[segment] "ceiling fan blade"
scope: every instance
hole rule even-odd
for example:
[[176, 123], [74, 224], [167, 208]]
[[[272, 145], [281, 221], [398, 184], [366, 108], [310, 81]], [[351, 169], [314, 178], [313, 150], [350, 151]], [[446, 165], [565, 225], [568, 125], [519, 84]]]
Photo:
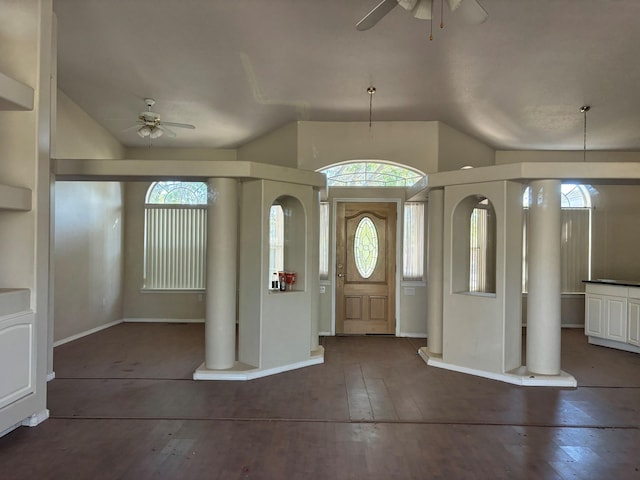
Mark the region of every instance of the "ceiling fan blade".
[[174, 132], [170, 129], [166, 127], [166, 123], [162, 122], [164, 123], [155, 127], [155, 128], [159, 130], [165, 134], [170, 137], [175, 137], [177, 136], [175, 132]]
[[160, 123], [164, 126], [168, 126], [180, 128], [190, 129], [194, 129], [196, 128], [194, 125], [181, 123], [169, 122], [163, 121]]
[[487, 20], [488, 16], [487, 12], [477, 0], [447, 0], [450, 10], [459, 12], [460, 17], [468, 24], [482, 24]]
[[144, 126], [144, 122], [138, 121], [133, 125], [129, 127], [127, 127], [122, 130], [123, 132], [130, 131], [135, 129], [139, 129], [143, 124]]
[[395, 7], [398, 5], [397, 0], [383, 0], [375, 7], [356, 24], [356, 29], [360, 31], [368, 30], [374, 26]]

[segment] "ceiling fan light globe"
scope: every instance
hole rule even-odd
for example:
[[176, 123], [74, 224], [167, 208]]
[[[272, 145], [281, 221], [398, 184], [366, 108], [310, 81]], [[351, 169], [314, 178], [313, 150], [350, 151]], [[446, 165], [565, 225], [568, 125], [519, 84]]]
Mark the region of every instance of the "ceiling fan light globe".
[[146, 125], [144, 125], [137, 130], [137, 134], [142, 138], [144, 138], [148, 136], [152, 133], [150, 127]]
[[404, 9], [410, 12], [415, 18], [419, 19], [426, 20], [431, 18], [432, 10], [432, 0], [397, 0], [399, 5]]
[[159, 128], [153, 128], [150, 132], [150, 134], [149, 134], [152, 139], [155, 139], [160, 137], [163, 135], [163, 131]]
[[484, 23], [488, 17], [488, 13], [478, 1], [479, 0], [447, 0], [452, 11], [456, 9], [465, 23], [472, 25], [478, 25]]

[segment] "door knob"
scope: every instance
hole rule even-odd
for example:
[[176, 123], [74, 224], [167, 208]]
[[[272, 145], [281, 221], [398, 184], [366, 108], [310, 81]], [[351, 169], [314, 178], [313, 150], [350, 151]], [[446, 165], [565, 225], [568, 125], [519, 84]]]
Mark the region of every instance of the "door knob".
[[344, 277], [344, 274], [343, 273], [339, 273], [336, 275], [340, 278]]

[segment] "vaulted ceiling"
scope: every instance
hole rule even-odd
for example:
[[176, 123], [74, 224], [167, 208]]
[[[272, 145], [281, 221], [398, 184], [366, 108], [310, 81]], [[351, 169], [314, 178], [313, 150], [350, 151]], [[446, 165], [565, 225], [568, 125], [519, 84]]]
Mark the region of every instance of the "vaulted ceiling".
[[439, 29], [440, 0], [436, 0], [433, 40], [428, 39], [429, 22], [415, 19], [403, 8], [395, 8], [372, 29], [358, 32], [354, 25], [380, 0], [53, 0], [58, 20], [58, 86], [126, 146], [148, 145], [130, 127], [145, 108], [143, 98], [152, 97], [163, 120], [197, 125], [195, 130], [175, 129], [177, 137], [164, 136], [153, 141], [154, 146], [234, 148], [292, 121], [369, 121], [369, 85], [377, 88], [372, 107], [373, 121], [426, 121], [439, 120], [498, 149], [583, 149], [585, 116], [578, 109], [586, 103], [592, 107], [587, 116], [587, 149], [640, 150], [640, 0], [479, 0], [490, 16], [482, 25], [470, 25], [444, 7], [445, 28]]

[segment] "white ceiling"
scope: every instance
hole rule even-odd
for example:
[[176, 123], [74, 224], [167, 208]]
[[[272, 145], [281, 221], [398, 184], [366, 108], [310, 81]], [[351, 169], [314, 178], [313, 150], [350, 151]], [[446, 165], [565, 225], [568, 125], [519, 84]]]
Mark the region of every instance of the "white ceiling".
[[586, 103], [592, 106], [587, 118], [587, 149], [640, 150], [640, 0], [479, 0], [490, 15], [485, 24], [470, 26], [445, 8], [445, 27], [442, 31], [434, 21], [434, 41], [428, 41], [428, 22], [415, 19], [402, 8], [395, 8], [370, 31], [357, 31], [353, 25], [380, 0], [53, 0], [58, 20], [58, 82], [61, 89], [127, 146], [147, 146], [147, 142], [127, 128], [144, 108], [143, 97], [156, 98], [155, 110], [167, 121], [196, 124], [196, 130], [177, 129], [178, 137], [153, 140], [154, 146], [233, 148], [295, 120], [368, 122], [369, 114], [368, 85], [378, 88], [373, 100], [373, 120], [420, 121], [440, 120], [498, 149], [583, 149], [583, 117], [578, 108]]

